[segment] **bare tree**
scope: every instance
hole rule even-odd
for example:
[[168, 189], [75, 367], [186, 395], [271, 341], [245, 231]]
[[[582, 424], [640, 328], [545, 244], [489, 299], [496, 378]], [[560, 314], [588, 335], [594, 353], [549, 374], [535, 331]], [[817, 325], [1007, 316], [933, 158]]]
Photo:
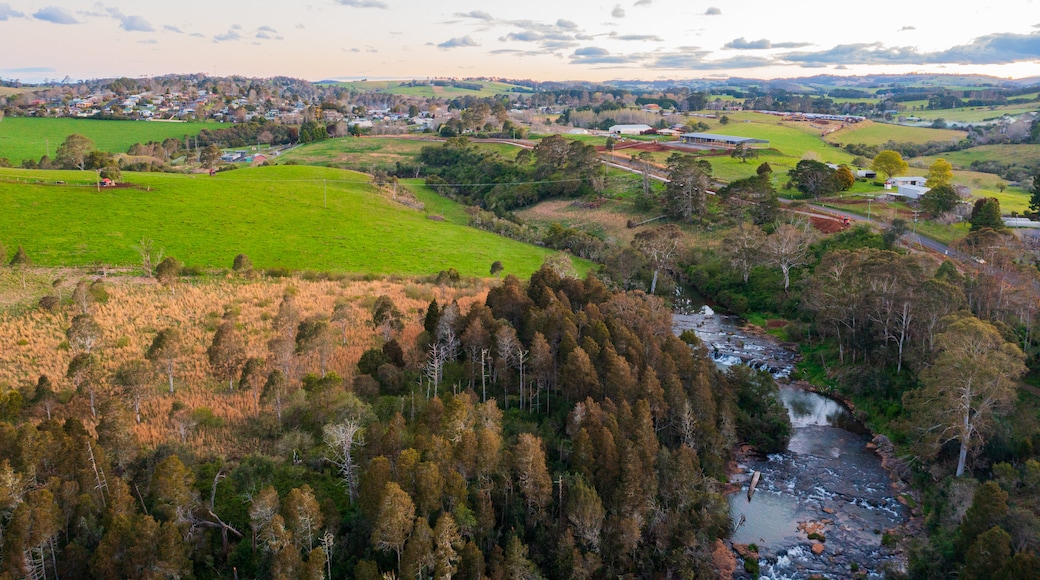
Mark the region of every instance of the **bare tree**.
[[784, 281], [784, 292], [787, 293], [789, 288], [791, 270], [805, 264], [808, 257], [808, 250], [814, 238], [811, 231], [811, 227], [806, 221], [799, 224], [780, 224], [773, 233], [766, 238], [765, 251], [768, 260], [774, 265], [781, 269]]
[[338, 469], [342, 480], [347, 487], [351, 503], [355, 502], [357, 498], [358, 478], [358, 468], [352, 456], [353, 447], [363, 447], [365, 443], [363, 429], [360, 418], [354, 417], [339, 423], [323, 426], [324, 443], [331, 449], [331, 457], [326, 457], [326, 460], [335, 465]]
[[138, 244], [132, 247], [140, 256], [142, 269], [145, 275], [149, 277], [153, 275], [155, 266], [162, 261], [164, 252], [163, 248], [156, 248], [154, 241], [148, 238], [142, 238]]
[[637, 233], [632, 244], [643, 254], [654, 269], [650, 292], [651, 295], [655, 293], [660, 270], [670, 270], [673, 265], [673, 261], [679, 250], [679, 240], [681, 236], [681, 230], [673, 224], [668, 224], [653, 229]]
[[724, 240], [724, 250], [732, 266], [740, 271], [744, 284], [748, 283], [750, 273], [753, 268], [761, 263], [762, 249], [765, 242], [765, 235], [763, 231], [752, 224], [741, 222], [737, 231]]

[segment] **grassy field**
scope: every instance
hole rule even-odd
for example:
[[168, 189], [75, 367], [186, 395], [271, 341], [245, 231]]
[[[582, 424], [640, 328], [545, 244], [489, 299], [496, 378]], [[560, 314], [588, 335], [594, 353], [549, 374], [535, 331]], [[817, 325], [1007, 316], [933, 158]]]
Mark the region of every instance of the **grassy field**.
[[0, 86], [0, 97], [8, 97], [21, 94], [31, 89], [10, 87], [6, 87]]
[[932, 156], [913, 158], [909, 162], [926, 167], [931, 165], [938, 158], [943, 158], [958, 168], [967, 168], [975, 161], [996, 161], [1009, 164], [1024, 160], [1028, 160], [1040, 158], [1040, 144], [998, 144], [994, 145], [985, 145], [957, 151], [947, 152]]
[[0, 120], [0, 157], [8, 158], [16, 166], [26, 159], [37, 160], [45, 154], [53, 157], [58, 146], [71, 134], [81, 134], [93, 140], [98, 150], [124, 154], [130, 146], [138, 142], [161, 141], [167, 138], [182, 138], [186, 135], [196, 135], [204, 128], [214, 128], [220, 125], [197, 122], [181, 123], [135, 121], [110, 121], [86, 119], [7, 117]]
[[[413, 163], [423, 147], [440, 145], [445, 140], [430, 138], [375, 137], [364, 137], [360, 138], [346, 137], [318, 142], [295, 148], [280, 157], [278, 163], [283, 164], [290, 161], [303, 165], [312, 165], [338, 168], [369, 172], [376, 168], [393, 168], [397, 162], [408, 164]], [[499, 143], [474, 143], [479, 147], [494, 151], [512, 158], [519, 149], [515, 146]]]
[[850, 143], [860, 143], [870, 145], [881, 145], [890, 140], [898, 142], [925, 143], [931, 141], [959, 141], [965, 137], [966, 133], [962, 131], [913, 127], [863, 121], [832, 133], [826, 137], [827, 141], [843, 145]]
[[[135, 187], [94, 190], [90, 185], [93, 173], [0, 170], [0, 194], [5, 198], [5, 210], [0, 217], [0, 240], [10, 249], [22, 244], [34, 262], [44, 265], [130, 265], [140, 262], [134, 247], [146, 237], [186, 264], [209, 268], [228, 268], [237, 253], [246, 253], [258, 268], [281, 267], [327, 271], [422, 275], [453, 267], [465, 275], [486, 276], [493, 261], [502, 260], [506, 272], [526, 276], [539, 267], [550, 250], [520, 243], [448, 221], [428, 220], [427, 214], [392, 202], [368, 184], [368, 176], [340, 170], [309, 167], [270, 167], [225, 172], [212, 177], [159, 174], [126, 174], [123, 178]], [[41, 179], [51, 183], [31, 184], [10, 183], [18, 179]], [[576, 261], [576, 268], [582, 273], [592, 265]], [[324, 186], [327, 185], [328, 209], [323, 208]], [[449, 214], [447, 204], [436, 209], [436, 213]]]
[[488, 97], [517, 92], [517, 90], [530, 91], [526, 88], [504, 83], [485, 81], [463, 81], [468, 84], [479, 84], [484, 87], [480, 90], [475, 90], [451, 86], [437, 86], [429, 85], [409, 86], [401, 84], [410, 81], [398, 81], [356, 81], [336, 83], [332, 85], [359, 91], [372, 91], [397, 95], [431, 98], [439, 97], [450, 98], [469, 95], [479, 97]]
[[1040, 103], [1035, 102], [1026, 104], [989, 107], [969, 107], [954, 109], [930, 110], [916, 110], [913, 114], [923, 119], [930, 120], [941, 118], [948, 122], [969, 123], [977, 123], [997, 119], [1004, 115], [1016, 116], [1028, 112], [1040, 110]]

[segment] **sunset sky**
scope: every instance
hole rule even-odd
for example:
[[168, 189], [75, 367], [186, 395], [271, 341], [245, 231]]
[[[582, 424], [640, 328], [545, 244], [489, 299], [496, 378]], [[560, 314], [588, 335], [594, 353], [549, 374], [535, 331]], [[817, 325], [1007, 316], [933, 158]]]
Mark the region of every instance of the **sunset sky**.
[[675, 79], [737, 76], [767, 78], [811, 75], [921, 72], [980, 73], [1017, 78], [1040, 75], [1040, 0], [1007, 0], [976, 2], [874, 0], [860, 3], [693, 0], [632, 0], [609, 2], [531, 0], [512, 2], [385, 0], [312, 0], [299, 3], [231, 0], [128, 1], [96, 2], [73, 0], [41, 2], [0, 0], [0, 78], [36, 82], [46, 79], [154, 76], [169, 73], [262, 76], [284, 75], [313, 80], [337, 78], [405, 79], [435, 76], [529, 78], [539, 80]]

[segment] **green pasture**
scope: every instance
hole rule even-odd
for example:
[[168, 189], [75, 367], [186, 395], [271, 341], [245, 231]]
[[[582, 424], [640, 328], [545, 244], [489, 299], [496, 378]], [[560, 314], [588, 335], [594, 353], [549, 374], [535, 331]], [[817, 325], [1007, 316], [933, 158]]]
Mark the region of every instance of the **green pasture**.
[[20, 88], [12, 87], [0, 86], [0, 97], [8, 97], [18, 95], [26, 92], [32, 89]]
[[924, 143], [932, 141], [946, 142], [962, 140], [967, 132], [954, 130], [917, 127], [911, 127], [867, 121], [863, 121], [830, 134], [826, 137], [827, 141], [843, 145], [851, 143], [871, 145], [882, 145], [887, 141], [919, 143]]
[[913, 114], [923, 119], [930, 120], [941, 118], [948, 122], [969, 123], [978, 123], [998, 119], [1005, 115], [1016, 116], [1029, 112], [1040, 111], [1040, 102], [1023, 104], [987, 107], [969, 107], [953, 109], [925, 110], [914, 111]]
[[89, 119], [53, 118], [4, 117], [0, 122], [0, 157], [8, 158], [16, 166], [26, 159], [38, 160], [45, 154], [53, 158], [58, 146], [71, 134], [83, 135], [91, 139], [99, 150], [115, 153], [126, 153], [130, 146], [138, 142], [161, 141], [170, 137], [181, 139], [187, 135], [196, 135], [204, 128], [216, 128], [216, 124], [197, 122], [178, 123], [147, 121], [116, 121]]
[[[430, 274], [452, 267], [465, 275], [486, 276], [493, 261], [501, 260], [506, 272], [526, 276], [536, 270], [551, 251], [460, 225], [456, 208], [446, 200], [439, 200], [427, 211], [417, 211], [391, 201], [368, 184], [368, 176], [336, 169], [278, 166], [222, 172], [213, 177], [149, 173], [123, 175], [132, 187], [95, 190], [93, 172], [0, 169], [0, 193], [5, 201], [0, 220], [0, 242], [11, 249], [21, 244], [35, 263], [48, 266], [108, 264], [131, 265], [140, 262], [134, 246], [145, 237], [185, 264], [207, 268], [229, 268], [235, 255], [245, 252], [259, 269], [278, 267], [327, 271], [412, 275]], [[576, 267], [584, 273], [592, 264], [576, 260]], [[445, 216], [446, 222], [427, 219], [433, 213]]]
[[994, 145], [984, 145], [958, 151], [952, 151], [930, 156], [911, 158], [910, 163], [924, 167], [928, 167], [938, 158], [944, 158], [956, 168], [969, 168], [972, 162], [979, 161], [995, 161], [1008, 164], [1012, 164], [1026, 160], [1034, 160], [1040, 158], [1040, 144], [996, 144]]

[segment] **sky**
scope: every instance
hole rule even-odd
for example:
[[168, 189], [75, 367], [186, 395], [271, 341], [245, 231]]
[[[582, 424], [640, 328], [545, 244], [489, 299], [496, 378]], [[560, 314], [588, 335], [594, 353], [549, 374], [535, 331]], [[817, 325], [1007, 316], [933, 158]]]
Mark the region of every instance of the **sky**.
[[314, 81], [328, 79], [421, 79], [431, 77], [492, 77], [541, 80], [650, 80], [730, 77], [781, 78], [823, 74], [974, 73], [1013, 78], [1040, 76], [1040, 0], [991, 0], [987, 2], [959, 2], [948, 0], [874, 0], [856, 3], [760, 0], [627, 0], [620, 2], [541, 0], [494, 2], [471, 0], [310, 0], [295, 2], [260, 0], [180, 0], [176, 1], [0, 0], [0, 78], [24, 81], [154, 76], [175, 73], [204, 73], [212, 75], [289, 76]]

